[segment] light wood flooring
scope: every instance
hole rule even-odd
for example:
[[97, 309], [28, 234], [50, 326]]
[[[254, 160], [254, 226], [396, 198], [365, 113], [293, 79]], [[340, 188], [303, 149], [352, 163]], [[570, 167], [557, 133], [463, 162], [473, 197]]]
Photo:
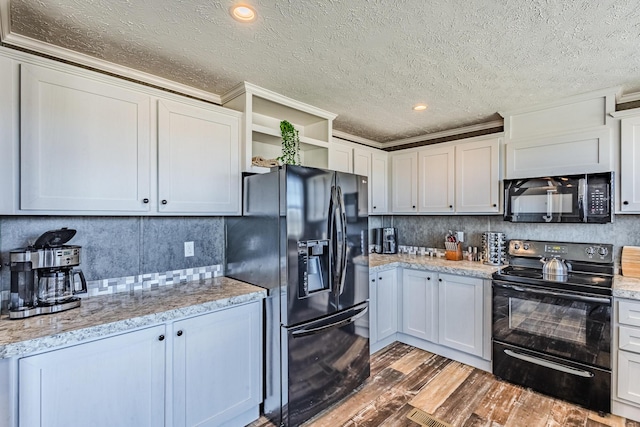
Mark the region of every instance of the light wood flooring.
[[[485, 426], [490, 427], [571, 427], [575, 426], [594, 427], [640, 427], [640, 423], [611, 415], [602, 418], [595, 412], [498, 380], [491, 374], [401, 343], [396, 343], [371, 356], [371, 376], [358, 391], [304, 424], [305, 427], [331, 427], [392, 426], [417, 427], [421, 426], [405, 417], [415, 407], [455, 427]], [[275, 426], [263, 417], [249, 427], [270, 427]]]

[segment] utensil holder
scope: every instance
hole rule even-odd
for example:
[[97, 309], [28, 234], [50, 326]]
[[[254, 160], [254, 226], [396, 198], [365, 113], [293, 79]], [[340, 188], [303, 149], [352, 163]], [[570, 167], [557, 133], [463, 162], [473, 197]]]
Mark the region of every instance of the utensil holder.
[[445, 259], [455, 261], [459, 261], [463, 259], [462, 247], [460, 242], [445, 242]]

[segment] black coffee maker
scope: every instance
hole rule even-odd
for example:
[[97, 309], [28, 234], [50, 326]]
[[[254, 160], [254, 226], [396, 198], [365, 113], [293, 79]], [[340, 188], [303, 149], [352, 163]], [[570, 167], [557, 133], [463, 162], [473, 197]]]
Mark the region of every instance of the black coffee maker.
[[[32, 246], [11, 251], [10, 257], [11, 282], [9, 308], [9, 319], [16, 319], [24, 318], [42, 314], [47, 314], [75, 308], [80, 306], [80, 300], [75, 294], [87, 292], [87, 285], [83, 272], [79, 269], [73, 268], [80, 264], [81, 246], [64, 245], [76, 234], [76, 230], [61, 228], [63, 229], [48, 231], [40, 236]], [[76, 275], [80, 280], [80, 286], [75, 282]]]

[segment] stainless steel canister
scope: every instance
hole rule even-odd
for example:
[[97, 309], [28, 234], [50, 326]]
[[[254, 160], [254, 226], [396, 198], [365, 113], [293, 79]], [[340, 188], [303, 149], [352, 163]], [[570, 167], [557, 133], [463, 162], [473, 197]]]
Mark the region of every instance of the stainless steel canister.
[[497, 266], [506, 264], [507, 262], [506, 252], [507, 244], [505, 233], [501, 232], [484, 232], [482, 236], [482, 258], [484, 264], [493, 265]]

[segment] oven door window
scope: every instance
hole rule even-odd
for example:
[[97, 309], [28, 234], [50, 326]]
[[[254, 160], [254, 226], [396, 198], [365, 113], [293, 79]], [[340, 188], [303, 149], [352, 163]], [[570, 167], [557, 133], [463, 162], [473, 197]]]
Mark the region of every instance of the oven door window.
[[611, 322], [611, 299], [607, 297], [562, 292], [550, 289], [527, 287], [494, 281], [493, 292], [493, 336], [494, 340], [565, 358], [606, 368], [610, 368]]

